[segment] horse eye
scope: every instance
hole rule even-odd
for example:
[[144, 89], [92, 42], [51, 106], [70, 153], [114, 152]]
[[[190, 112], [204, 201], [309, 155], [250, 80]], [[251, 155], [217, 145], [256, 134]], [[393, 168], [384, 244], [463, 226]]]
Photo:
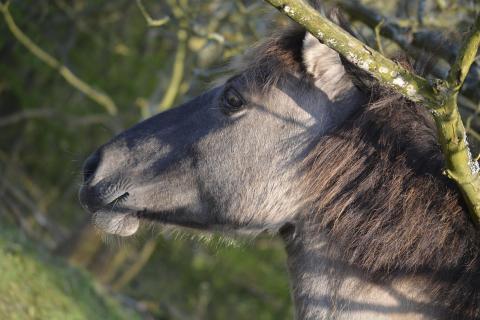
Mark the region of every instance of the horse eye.
[[240, 109], [244, 104], [244, 101], [240, 94], [234, 89], [232, 88], [228, 88], [224, 95], [224, 99], [226, 107], [230, 109], [230, 111], [236, 111]]

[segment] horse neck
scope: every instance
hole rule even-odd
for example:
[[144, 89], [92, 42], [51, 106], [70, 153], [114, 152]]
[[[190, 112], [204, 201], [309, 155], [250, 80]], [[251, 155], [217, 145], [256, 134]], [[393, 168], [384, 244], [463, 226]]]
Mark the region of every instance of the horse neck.
[[[435, 132], [423, 111], [401, 104], [396, 108], [376, 107], [365, 111], [334, 135], [323, 137], [312, 149], [304, 162], [305, 169], [304, 205], [312, 208], [298, 215], [291, 237], [286, 237], [293, 291], [299, 319], [333, 318], [342, 319], [426, 319], [430, 318], [461, 319], [480, 319], [480, 242], [477, 229], [471, 222], [455, 187], [440, 173], [443, 166], [442, 156], [435, 142]], [[320, 233], [328, 230], [328, 239]], [[370, 281], [389, 278], [389, 281]]]
[[439, 313], [430, 303], [428, 297], [421, 290], [423, 279], [412, 277], [401, 276], [387, 282], [376, 282], [369, 280], [369, 275], [341, 260], [330, 250], [325, 250], [327, 243], [326, 237], [319, 234], [319, 230], [309, 230], [304, 226], [297, 224], [294, 232], [284, 236], [288, 257], [288, 266], [297, 320], [331, 319], [439, 319]]

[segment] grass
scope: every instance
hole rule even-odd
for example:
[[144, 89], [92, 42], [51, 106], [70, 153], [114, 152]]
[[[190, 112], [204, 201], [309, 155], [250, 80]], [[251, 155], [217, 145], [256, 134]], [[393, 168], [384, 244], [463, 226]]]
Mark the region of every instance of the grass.
[[126, 310], [93, 283], [93, 279], [86, 273], [69, 266], [64, 262], [51, 256], [45, 251], [29, 242], [27, 238], [13, 228], [0, 227], [0, 319], [10, 320], [37, 319], [59, 320], [88, 319], [116, 320], [127, 319], [140, 319], [140, 317], [131, 310]]

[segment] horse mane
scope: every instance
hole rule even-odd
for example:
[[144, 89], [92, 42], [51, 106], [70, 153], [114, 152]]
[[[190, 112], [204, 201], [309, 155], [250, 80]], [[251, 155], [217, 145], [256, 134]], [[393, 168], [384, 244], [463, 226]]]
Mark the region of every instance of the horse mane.
[[413, 104], [387, 90], [383, 90], [382, 94], [363, 108], [340, 128], [330, 135], [319, 138], [303, 163], [305, 172], [304, 182], [313, 206], [314, 214], [306, 218], [315, 228], [326, 233], [333, 251], [341, 253], [340, 259], [362, 270], [374, 279], [388, 279], [400, 274], [425, 275], [431, 280], [428, 286], [428, 294], [436, 304], [466, 314], [473, 318], [480, 317], [480, 236], [469, 216], [455, 185], [442, 174], [444, 164], [442, 155], [436, 139], [436, 131], [429, 114], [423, 107]]
[[[318, 138], [303, 162], [303, 180], [308, 200], [312, 205], [311, 213], [304, 217], [320, 234], [326, 234], [331, 250], [343, 261], [363, 271], [374, 280], [387, 280], [399, 275], [423, 275], [428, 280], [428, 293], [434, 304], [450, 312], [450, 318], [480, 318], [480, 234], [470, 218], [457, 187], [443, 174], [444, 162], [433, 121], [426, 109], [409, 101], [385, 88], [377, 85], [369, 89], [370, 102], [360, 108], [351, 118], [329, 135]], [[252, 81], [266, 88], [280, 80], [285, 72], [305, 73], [301, 52], [305, 29], [294, 27], [276, 35], [247, 54], [248, 64], [241, 69], [252, 71], [244, 74], [253, 74]], [[364, 77], [363, 71], [357, 70], [350, 65], [346, 70], [354, 79]]]

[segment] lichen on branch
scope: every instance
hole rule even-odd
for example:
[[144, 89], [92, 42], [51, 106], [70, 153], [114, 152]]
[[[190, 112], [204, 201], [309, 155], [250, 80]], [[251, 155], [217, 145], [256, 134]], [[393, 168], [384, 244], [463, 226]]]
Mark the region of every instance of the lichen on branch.
[[305, 27], [310, 33], [316, 37], [326, 45], [339, 53], [349, 61], [372, 75], [383, 85], [391, 87], [396, 91], [415, 102], [423, 103], [431, 108], [436, 106], [437, 98], [435, 93], [428, 81], [420, 76], [410, 72], [397, 63], [392, 61], [352, 36], [334, 23], [323, 16], [303, 0], [266, 0], [266, 1], [298, 23]]
[[480, 221], [480, 168], [477, 159], [474, 159], [469, 148], [466, 136], [466, 131], [458, 110], [457, 101], [458, 94], [466, 78], [472, 64], [475, 60], [478, 49], [480, 45], [480, 13], [471, 27], [471, 31], [467, 35], [458, 55], [449, 72], [447, 79], [448, 94], [449, 98], [446, 104], [439, 110], [443, 113], [436, 120], [440, 132], [439, 136], [441, 144], [446, 160], [446, 171], [449, 177], [453, 179], [460, 187], [469, 208], [477, 222]]
[[452, 67], [446, 80], [436, 79], [432, 82], [404, 68], [363, 43], [323, 16], [303, 0], [264, 0], [304, 27], [309, 32], [323, 43], [337, 52], [349, 61], [372, 75], [383, 85], [391, 88], [414, 102], [421, 104], [431, 110], [438, 130], [438, 139], [443, 151], [446, 167], [445, 173], [455, 181], [461, 192], [475, 222], [480, 222], [480, 172], [477, 160], [473, 159], [467, 143], [465, 129], [458, 110], [457, 97], [472, 63], [475, 58], [480, 42], [480, 15], [477, 19], [466, 39], [455, 62]]

